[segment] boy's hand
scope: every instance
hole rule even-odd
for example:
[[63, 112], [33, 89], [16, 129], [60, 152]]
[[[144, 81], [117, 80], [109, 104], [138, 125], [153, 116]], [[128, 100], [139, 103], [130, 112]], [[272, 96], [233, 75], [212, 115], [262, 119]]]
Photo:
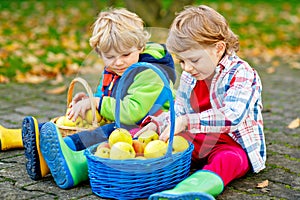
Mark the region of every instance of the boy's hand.
[[151, 122], [149, 123], [137, 132], [134, 136], [134, 138], [136, 138], [142, 134], [144, 132], [148, 130], [150, 130], [157, 131], [157, 127], [155, 123], [153, 122]]
[[85, 98], [72, 105], [72, 106], [70, 110], [67, 114], [69, 119], [71, 119], [75, 122], [78, 116], [80, 115], [83, 119], [85, 118], [85, 114], [87, 110], [91, 109], [91, 106], [89, 98]]
[[[188, 123], [187, 117], [186, 115], [182, 115], [182, 116], [177, 117], [175, 121], [175, 125], [174, 134], [175, 135], [182, 132], [186, 130]], [[162, 133], [159, 138], [160, 140], [167, 141], [169, 139], [170, 135], [170, 125], [167, 126], [167, 127]]]
[[88, 98], [88, 97], [84, 92], [80, 92], [76, 94], [73, 98], [71, 103], [69, 104], [71, 105], [68, 105], [71, 109], [75, 104], [83, 99]]

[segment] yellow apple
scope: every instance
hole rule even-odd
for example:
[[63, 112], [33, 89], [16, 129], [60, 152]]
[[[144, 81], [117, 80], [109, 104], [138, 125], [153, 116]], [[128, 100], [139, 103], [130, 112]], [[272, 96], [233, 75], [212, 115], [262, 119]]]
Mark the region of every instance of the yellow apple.
[[102, 158], [110, 158], [110, 148], [103, 146], [99, 147], [97, 147], [97, 149], [95, 153], [94, 154], [94, 155], [99, 157]]
[[133, 141], [132, 145], [134, 149], [137, 156], [141, 156], [143, 155], [145, 146], [146, 146], [145, 143], [143, 143], [138, 140], [133, 140]]
[[74, 123], [72, 119], [68, 119], [68, 117], [65, 117], [64, 122], [64, 126], [73, 127], [83, 127], [83, 121], [81, 117], [79, 115], [75, 121]]
[[132, 145], [128, 144], [130, 143], [122, 142], [118, 142], [114, 144], [113, 144], [110, 151], [110, 159], [118, 160], [131, 159], [135, 158], [135, 154], [136, 155]]
[[156, 158], [164, 156], [166, 154], [168, 146], [165, 141], [159, 140], [153, 140], [155, 141], [150, 141], [146, 146], [144, 150], [144, 157], [149, 158]]
[[147, 159], [143, 156], [136, 156], [135, 159], [144, 160], [145, 160]]
[[[92, 124], [93, 120], [93, 114], [91, 109], [87, 111], [85, 115], [85, 120], [86, 120], [88, 124]], [[96, 110], [95, 114], [96, 116], [97, 122], [100, 122], [101, 121], [101, 117], [98, 111]]]
[[151, 141], [157, 140], [159, 139], [159, 135], [154, 131], [152, 130], [148, 130], [144, 132], [138, 137], [138, 140], [143, 143], [147, 144]]
[[[180, 136], [174, 136], [173, 140], [173, 144], [172, 151], [174, 153], [185, 151], [189, 146], [189, 143], [188, 142], [184, 137]], [[167, 143], [168, 145], [169, 143], [169, 139]]]
[[109, 142], [109, 144], [112, 148], [113, 144], [114, 144], [118, 142], [125, 142], [131, 145], [132, 145], [132, 137], [129, 131], [123, 128], [118, 128], [114, 130], [110, 135], [108, 140]]
[[110, 147], [110, 146], [108, 142], [106, 141], [105, 141], [101, 143], [97, 146], [97, 149], [103, 147], [111, 148]]
[[64, 121], [66, 117], [67, 116], [60, 116], [56, 121], [55, 123], [57, 124], [55, 125], [62, 126], [64, 125]]

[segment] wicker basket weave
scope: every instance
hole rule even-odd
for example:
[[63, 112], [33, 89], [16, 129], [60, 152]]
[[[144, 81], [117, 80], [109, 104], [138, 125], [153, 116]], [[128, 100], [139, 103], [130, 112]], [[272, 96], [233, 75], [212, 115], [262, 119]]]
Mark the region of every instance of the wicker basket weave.
[[188, 176], [190, 169], [191, 157], [194, 146], [190, 143], [189, 148], [182, 152], [172, 154], [172, 149], [174, 133], [174, 122], [175, 118], [174, 105], [172, 94], [168, 81], [160, 70], [156, 67], [148, 63], [136, 63], [127, 69], [122, 76], [117, 90], [116, 105], [116, 126], [120, 128], [120, 91], [127, 74], [133, 69], [139, 67], [144, 67], [152, 69], [154, 71], [160, 76], [164, 83], [164, 91], [167, 95], [170, 103], [170, 113], [171, 121], [170, 136], [168, 148], [166, 155], [162, 157], [143, 160], [134, 159], [122, 160], [113, 160], [105, 158], [101, 158], [94, 155], [98, 144], [92, 146], [86, 149], [84, 153], [87, 158], [90, 183], [93, 193], [101, 197], [119, 199], [128, 199], [147, 198], [152, 194], [164, 190], [169, 189], [173, 187]]
[[56, 124], [56, 123], [59, 117], [54, 118], [51, 120], [54, 124], [55, 123], [63, 137], [82, 131], [88, 130], [92, 130], [98, 127], [97, 121], [96, 114], [97, 111], [92, 98], [93, 96], [92, 90], [91, 89], [87, 82], [87, 81], [80, 77], [78, 77], [74, 79], [70, 83], [67, 95], [67, 107], [68, 107], [72, 100], [73, 96], [73, 92], [75, 84], [75, 83], [79, 83], [82, 84], [85, 89], [87, 93], [91, 104], [91, 108], [93, 116], [92, 127], [88, 129], [87, 128], [79, 127], [72, 127], [61, 125]]

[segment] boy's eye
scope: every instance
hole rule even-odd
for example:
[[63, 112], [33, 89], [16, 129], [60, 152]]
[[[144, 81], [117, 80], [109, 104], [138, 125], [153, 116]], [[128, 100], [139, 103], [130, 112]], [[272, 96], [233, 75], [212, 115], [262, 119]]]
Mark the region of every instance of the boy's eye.
[[126, 53], [128, 54], [123, 54], [124, 57], [125, 55], [125, 57], [130, 55], [132, 53]]
[[193, 63], [197, 63], [199, 60], [199, 59], [195, 59], [190, 61]]
[[105, 56], [107, 60], [108, 59], [113, 59], [115, 57], [111, 56]]
[[184, 61], [179, 59], [178, 59], [179, 63], [182, 63], [183, 65]]

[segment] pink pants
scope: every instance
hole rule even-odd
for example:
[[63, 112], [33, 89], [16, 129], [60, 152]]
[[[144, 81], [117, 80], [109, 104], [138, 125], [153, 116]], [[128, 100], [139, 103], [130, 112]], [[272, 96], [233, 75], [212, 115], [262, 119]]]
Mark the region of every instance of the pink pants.
[[219, 175], [222, 179], [225, 186], [233, 180], [241, 177], [245, 175], [249, 171], [250, 167], [249, 161], [246, 153], [238, 143], [234, 141], [231, 137], [226, 134], [192, 134], [188, 132], [186, 132], [179, 134], [181, 135], [194, 144], [194, 150], [192, 154], [193, 163], [197, 167], [214, 172]]

